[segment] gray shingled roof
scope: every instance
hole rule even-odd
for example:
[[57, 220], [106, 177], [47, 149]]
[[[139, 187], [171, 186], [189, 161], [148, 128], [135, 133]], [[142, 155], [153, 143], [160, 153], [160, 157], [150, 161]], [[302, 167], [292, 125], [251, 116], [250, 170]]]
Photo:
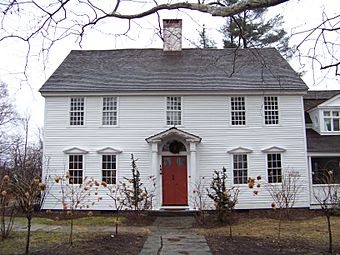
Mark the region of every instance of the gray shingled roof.
[[308, 111], [316, 107], [326, 101], [340, 94], [340, 90], [310, 90], [303, 96], [304, 102], [304, 110], [307, 111]]
[[278, 52], [273, 48], [261, 49], [184, 49], [179, 52], [167, 53], [160, 49], [140, 49], [72, 51], [42, 87], [40, 92], [126, 92], [149, 91], [217, 91], [269, 89], [280, 90], [307, 90], [307, 86]]
[[307, 151], [309, 152], [313, 152], [334, 153], [339, 153], [340, 151], [340, 136], [338, 135], [321, 135], [317, 133], [317, 132], [311, 129], [306, 129], [307, 147]]

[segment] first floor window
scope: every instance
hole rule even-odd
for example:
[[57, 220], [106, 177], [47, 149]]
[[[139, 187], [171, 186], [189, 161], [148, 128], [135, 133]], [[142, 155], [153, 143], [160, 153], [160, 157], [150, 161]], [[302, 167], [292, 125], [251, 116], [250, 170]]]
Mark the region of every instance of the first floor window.
[[267, 163], [268, 181], [270, 183], [281, 183], [282, 181], [282, 169], [281, 154], [279, 153], [276, 153], [272, 154], [267, 154]]
[[102, 181], [106, 182], [108, 184], [116, 184], [116, 155], [102, 155]]
[[265, 125], [278, 125], [279, 123], [279, 112], [278, 101], [278, 97], [274, 96], [265, 96], [264, 99], [264, 109]]
[[69, 176], [70, 174], [69, 183], [72, 184], [82, 184], [83, 180], [83, 155], [69, 155]]
[[245, 97], [231, 97], [231, 124], [234, 125], [246, 125], [246, 112], [245, 101]]
[[182, 106], [181, 97], [175, 96], [170, 96], [166, 98], [166, 124], [169, 125], [175, 126], [176, 125], [181, 125], [182, 123]]
[[336, 183], [340, 183], [340, 157], [312, 157], [311, 160], [312, 172], [312, 176], [313, 184], [319, 184]]
[[248, 170], [247, 155], [245, 154], [235, 154], [237, 155], [233, 155], [233, 176], [234, 184], [245, 184], [247, 183], [247, 179], [248, 173], [247, 175]]
[[70, 103], [70, 125], [84, 125], [84, 117], [85, 115], [84, 110], [85, 112], [84, 103], [84, 98], [82, 97], [72, 97]]
[[326, 131], [340, 131], [340, 111], [323, 111], [324, 123], [325, 132]]

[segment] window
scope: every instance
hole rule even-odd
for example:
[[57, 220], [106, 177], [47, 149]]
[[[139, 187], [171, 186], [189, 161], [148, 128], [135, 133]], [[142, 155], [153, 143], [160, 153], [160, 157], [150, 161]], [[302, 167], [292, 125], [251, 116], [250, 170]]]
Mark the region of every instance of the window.
[[278, 101], [278, 97], [274, 96], [265, 96], [264, 99], [264, 108], [265, 124], [268, 125], [278, 125], [279, 123], [279, 114]]
[[247, 173], [248, 169], [247, 156], [246, 154], [237, 154], [233, 155], [233, 176], [234, 184], [246, 184], [247, 182]]
[[166, 124], [175, 126], [176, 125], [181, 125], [182, 123], [182, 108], [181, 97], [172, 96], [168, 96], [170, 97], [167, 97], [166, 108]]
[[117, 125], [117, 98], [115, 97], [104, 97], [103, 100], [103, 106], [102, 111], [103, 109], [102, 116], [102, 125], [106, 125], [110, 126]]
[[267, 163], [268, 181], [270, 183], [281, 183], [282, 179], [282, 171], [281, 158], [281, 154], [277, 153], [273, 154], [267, 154]]
[[70, 125], [84, 125], [84, 98], [82, 97], [74, 97], [76, 98], [71, 98], [70, 105]]
[[329, 181], [336, 183], [340, 183], [340, 157], [312, 157], [311, 159], [312, 171], [312, 176], [313, 184], [323, 184], [328, 182], [330, 182], [326, 179], [331, 176], [334, 180], [329, 179], [331, 180]]
[[69, 176], [70, 174], [69, 183], [72, 184], [82, 184], [83, 180], [83, 155], [69, 155]]
[[245, 102], [245, 98], [243, 97], [231, 97], [231, 124], [234, 125], [245, 125], [246, 123], [246, 115]]
[[323, 111], [324, 123], [324, 127], [325, 131], [340, 131], [340, 111]]
[[102, 181], [104, 181], [108, 184], [116, 184], [116, 155], [102, 155]]

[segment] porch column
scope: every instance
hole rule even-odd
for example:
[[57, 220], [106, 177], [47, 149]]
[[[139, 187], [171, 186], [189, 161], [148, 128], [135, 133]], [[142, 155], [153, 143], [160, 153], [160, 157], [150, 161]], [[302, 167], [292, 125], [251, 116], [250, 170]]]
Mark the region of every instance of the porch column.
[[151, 147], [152, 155], [152, 160], [151, 164], [152, 168], [152, 175], [156, 178], [155, 183], [156, 181], [156, 186], [155, 195], [154, 206], [153, 204], [154, 209], [158, 209], [159, 208], [160, 194], [160, 177], [158, 159], [158, 141], [156, 141], [152, 143], [152, 149]]
[[191, 178], [190, 182], [193, 184], [197, 183], [196, 182], [196, 143], [194, 142], [190, 142], [190, 174]]

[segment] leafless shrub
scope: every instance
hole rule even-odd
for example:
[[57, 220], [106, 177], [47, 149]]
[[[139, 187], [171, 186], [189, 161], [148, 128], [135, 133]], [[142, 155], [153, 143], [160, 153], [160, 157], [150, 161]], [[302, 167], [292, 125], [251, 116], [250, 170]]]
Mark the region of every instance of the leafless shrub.
[[331, 217], [334, 213], [336, 211], [340, 209], [340, 187], [339, 180], [336, 179], [334, 175], [333, 170], [324, 171], [324, 174], [320, 178], [320, 183], [322, 183], [318, 188], [314, 187], [313, 190], [314, 196], [320, 207], [327, 220], [328, 233], [329, 239], [329, 245], [328, 250], [332, 255], [333, 249], [333, 239], [332, 230]]

